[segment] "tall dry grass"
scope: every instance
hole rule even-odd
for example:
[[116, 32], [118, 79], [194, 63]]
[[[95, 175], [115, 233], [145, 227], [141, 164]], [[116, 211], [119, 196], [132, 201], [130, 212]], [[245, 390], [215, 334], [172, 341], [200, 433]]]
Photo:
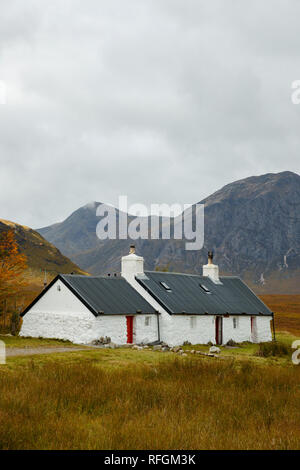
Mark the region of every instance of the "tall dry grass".
[[275, 315], [275, 325], [276, 331], [286, 331], [297, 336], [300, 336], [300, 295], [265, 295], [260, 297], [269, 307], [273, 311]]
[[30, 368], [0, 372], [0, 449], [295, 449], [300, 447], [300, 367], [260, 367], [246, 363], [238, 367], [229, 361], [208, 362], [197, 357], [190, 360], [171, 359], [155, 366], [137, 365], [122, 369], [108, 370], [92, 364], [52, 364], [36, 367], [33, 361]]

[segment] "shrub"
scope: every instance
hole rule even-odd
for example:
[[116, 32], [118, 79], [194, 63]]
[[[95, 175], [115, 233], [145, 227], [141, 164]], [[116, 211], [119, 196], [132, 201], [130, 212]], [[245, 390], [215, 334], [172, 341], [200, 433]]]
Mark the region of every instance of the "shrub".
[[11, 333], [13, 336], [17, 336], [18, 335], [21, 328], [21, 319], [20, 315], [16, 312], [13, 312], [11, 316], [11, 326], [10, 324]]
[[237, 344], [234, 340], [230, 339], [226, 344], [228, 346], [236, 346]]
[[276, 342], [272, 341], [274, 342], [265, 343], [261, 343], [259, 346], [259, 350], [257, 354], [258, 356], [265, 357], [277, 356], [280, 357], [288, 355], [290, 352], [289, 348], [284, 344], [279, 342]]

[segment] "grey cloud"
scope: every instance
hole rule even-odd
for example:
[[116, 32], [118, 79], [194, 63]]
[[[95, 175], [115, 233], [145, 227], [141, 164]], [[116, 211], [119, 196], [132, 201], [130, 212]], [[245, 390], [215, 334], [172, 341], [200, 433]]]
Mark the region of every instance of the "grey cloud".
[[0, 42], [0, 78], [8, 83], [8, 105], [0, 105], [0, 217], [37, 227], [61, 220], [73, 210], [91, 200], [116, 203], [120, 194], [128, 195], [130, 202], [194, 203], [228, 182], [254, 174], [287, 170], [299, 172], [299, 130], [300, 107], [291, 104], [291, 82], [299, 77], [300, 65], [298, 23], [300, 5], [296, 0], [238, 1], [154, 0], [150, 1], [56, 0], [52, 1], [12, 0], [1, 5]]

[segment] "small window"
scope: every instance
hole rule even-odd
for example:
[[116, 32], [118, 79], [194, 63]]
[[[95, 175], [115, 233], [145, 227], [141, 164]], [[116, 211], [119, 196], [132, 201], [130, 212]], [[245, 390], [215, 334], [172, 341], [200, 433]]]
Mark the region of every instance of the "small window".
[[204, 292], [208, 294], [211, 294], [211, 291], [203, 284], [199, 284], [199, 285]]
[[233, 328], [236, 329], [238, 328], [238, 318], [233, 318]]
[[193, 329], [196, 327], [197, 319], [195, 316], [191, 316], [193, 317], [190, 317], [190, 328]]
[[150, 326], [151, 324], [151, 317], [150, 316], [146, 316], [145, 319], [145, 326]]
[[171, 288], [164, 282], [162, 280], [160, 283], [162, 287], [164, 287], [165, 290], [169, 292], [172, 292]]
[[58, 283], [57, 288], [58, 289], [56, 290], [61, 291], [61, 287]]

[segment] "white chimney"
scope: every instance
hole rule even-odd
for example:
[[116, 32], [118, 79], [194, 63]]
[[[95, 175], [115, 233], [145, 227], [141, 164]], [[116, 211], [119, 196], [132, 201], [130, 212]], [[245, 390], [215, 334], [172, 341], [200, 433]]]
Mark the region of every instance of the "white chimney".
[[214, 283], [219, 284], [221, 283], [219, 277], [219, 268], [217, 265], [213, 264], [213, 252], [211, 251], [209, 252], [208, 253], [208, 264], [203, 266], [203, 276], [208, 277], [214, 282]]
[[135, 246], [131, 245], [129, 254], [127, 256], [123, 256], [121, 260], [121, 274], [125, 279], [129, 281], [134, 279], [134, 277], [138, 274], [143, 274], [144, 272], [144, 258], [136, 255], [135, 252]]

